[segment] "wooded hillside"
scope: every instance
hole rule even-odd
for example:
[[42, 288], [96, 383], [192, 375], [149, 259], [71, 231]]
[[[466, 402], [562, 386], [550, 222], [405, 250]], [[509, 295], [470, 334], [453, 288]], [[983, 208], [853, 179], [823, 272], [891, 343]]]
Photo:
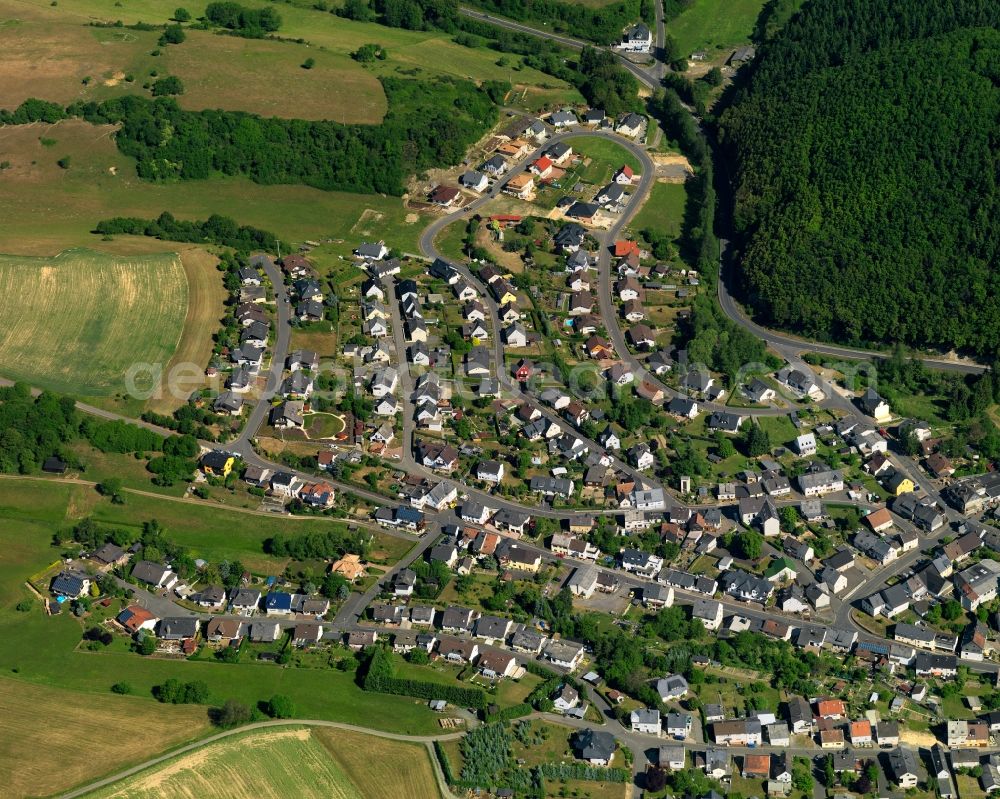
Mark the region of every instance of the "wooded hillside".
[[842, 3], [811, 2], [762, 52], [748, 83], [722, 121], [722, 140], [735, 164], [735, 238], [746, 296], [764, 323], [796, 330], [810, 336], [853, 343], [893, 342], [993, 354], [1000, 345], [1000, 295], [996, 273], [1000, 210], [997, 187], [1000, 104], [1000, 33], [988, 27], [1000, 23], [1000, 5], [966, 0], [904, 4], [881, 0], [848, 0]]

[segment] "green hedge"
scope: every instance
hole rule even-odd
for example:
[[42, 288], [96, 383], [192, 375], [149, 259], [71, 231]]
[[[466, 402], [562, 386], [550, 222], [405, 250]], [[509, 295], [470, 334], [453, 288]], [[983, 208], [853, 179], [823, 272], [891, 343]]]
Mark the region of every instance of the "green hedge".
[[566, 764], [546, 763], [536, 767], [536, 773], [545, 779], [558, 780], [582, 780], [621, 783], [629, 782], [631, 776], [628, 770], [615, 767], [611, 768], [587, 765], [583, 763], [570, 763]]
[[509, 721], [529, 715], [533, 710], [532, 705], [525, 702], [500, 710], [495, 713], [489, 714], [487, 718], [487, 723]]
[[429, 699], [442, 699], [455, 705], [485, 710], [487, 703], [486, 694], [478, 688], [463, 688], [456, 686], [447, 686], [420, 680], [396, 678], [392, 652], [377, 646], [372, 652], [367, 663], [361, 685], [364, 690]]
[[455, 777], [449, 757], [439, 741], [434, 741], [434, 747], [435, 753], [443, 773], [445, 780], [448, 785], [453, 785], [455, 782]]

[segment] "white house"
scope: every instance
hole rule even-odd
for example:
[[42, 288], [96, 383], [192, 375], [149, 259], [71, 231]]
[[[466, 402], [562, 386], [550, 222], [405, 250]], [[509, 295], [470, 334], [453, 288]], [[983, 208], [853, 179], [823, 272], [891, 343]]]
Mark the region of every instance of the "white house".
[[628, 52], [634, 52], [649, 53], [652, 47], [653, 39], [652, 33], [648, 26], [643, 23], [638, 23], [625, 31], [620, 42], [617, 46], [618, 49]]
[[661, 730], [660, 710], [656, 709], [639, 708], [631, 712], [630, 719], [632, 732], [648, 734], [659, 735]]

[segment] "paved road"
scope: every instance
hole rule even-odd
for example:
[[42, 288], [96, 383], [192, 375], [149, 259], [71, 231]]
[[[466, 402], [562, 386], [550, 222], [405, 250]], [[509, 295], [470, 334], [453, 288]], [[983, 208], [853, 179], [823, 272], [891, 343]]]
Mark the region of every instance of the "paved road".
[[270, 404], [282, 382], [282, 376], [288, 352], [291, 334], [290, 322], [292, 311], [290, 299], [281, 270], [269, 259], [264, 266], [264, 272], [272, 284], [275, 294], [276, 316], [276, 333], [272, 351], [270, 369], [264, 374], [265, 384], [261, 398], [253, 408], [239, 437], [225, 446], [228, 450], [244, 455], [248, 451], [253, 451], [249, 443], [251, 438], [265, 421], [270, 409]]
[[[485, 13], [479, 10], [461, 6], [459, 10], [463, 15], [483, 21], [493, 25], [517, 32], [549, 39], [571, 49], [580, 50], [587, 46], [602, 49], [600, 45], [550, 31], [534, 27], [505, 18]], [[611, 50], [619, 59], [622, 66], [634, 75], [638, 81], [648, 88], [657, 88], [660, 84], [659, 67], [658, 63], [651, 67], [644, 67], [634, 63], [621, 53]], [[658, 29], [662, 21], [662, 8], [660, 8], [658, 18]], [[661, 49], [664, 42], [657, 31], [658, 44]]]
[[[835, 345], [818, 342], [765, 328], [750, 319], [731, 293], [730, 288], [733, 282], [732, 268], [723, 269], [718, 282], [718, 292], [720, 305], [728, 317], [737, 324], [753, 333], [772, 347], [786, 349], [796, 354], [811, 352], [853, 360], [880, 359], [891, 357], [889, 353], [859, 348]], [[986, 365], [968, 361], [956, 361], [934, 356], [926, 356], [919, 359], [926, 365], [935, 369], [952, 372], [978, 374], [988, 370]]]

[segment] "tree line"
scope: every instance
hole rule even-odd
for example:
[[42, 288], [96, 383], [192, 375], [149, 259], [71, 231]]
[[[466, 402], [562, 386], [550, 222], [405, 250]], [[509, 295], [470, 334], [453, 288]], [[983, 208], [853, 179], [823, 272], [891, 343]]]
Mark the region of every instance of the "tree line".
[[902, 4], [883, 0], [851, 0], [841, 3], [810, 3], [764, 46], [746, 85], [722, 119], [721, 140], [735, 166], [734, 242], [740, 254], [742, 293], [762, 322], [823, 339], [863, 345], [899, 341], [911, 346], [962, 350], [992, 356], [1000, 346], [1000, 295], [996, 290], [997, 242], [1000, 238], [1000, 191], [996, 188], [1000, 156], [995, 134], [1000, 105], [996, 66], [1000, 58], [1000, 6], [971, 0]]
[[603, 45], [612, 44], [620, 40], [624, 28], [644, 18], [649, 18], [653, 10], [652, 4], [636, 0], [622, 0], [597, 7], [560, 0], [470, 0], [469, 5], [512, 19], [529, 24], [543, 26]]
[[238, 251], [247, 252], [259, 250], [273, 252], [277, 249], [277, 238], [273, 233], [250, 226], [239, 225], [231, 218], [215, 214], [202, 221], [188, 221], [178, 220], [170, 213], [165, 211], [154, 220], [131, 217], [114, 217], [97, 223], [93, 232], [105, 235], [123, 234], [148, 236], [163, 240], [197, 243], [210, 243], [233, 248]]
[[28, 100], [12, 112], [0, 111], [0, 122], [14, 124], [79, 117], [94, 124], [119, 124], [115, 142], [122, 153], [136, 159], [137, 175], [151, 181], [206, 179], [217, 173], [244, 176], [260, 184], [298, 183], [325, 190], [402, 195], [408, 176], [425, 169], [459, 164], [468, 148], [496, 122], [498, 85], [490, 82], [481, 89], [470, 82], [447, 78], [415, 81], [383, 76], [381, 80], [388, 102], [388, 113], [379, 125], [345, 125], [330, 121], [265, 118], [249, 113], [217, 110], [185, 111], [170, 97], [148, 98], [128, 96], [99, 103], [82, 101], [65, 108], [41, 100]]

